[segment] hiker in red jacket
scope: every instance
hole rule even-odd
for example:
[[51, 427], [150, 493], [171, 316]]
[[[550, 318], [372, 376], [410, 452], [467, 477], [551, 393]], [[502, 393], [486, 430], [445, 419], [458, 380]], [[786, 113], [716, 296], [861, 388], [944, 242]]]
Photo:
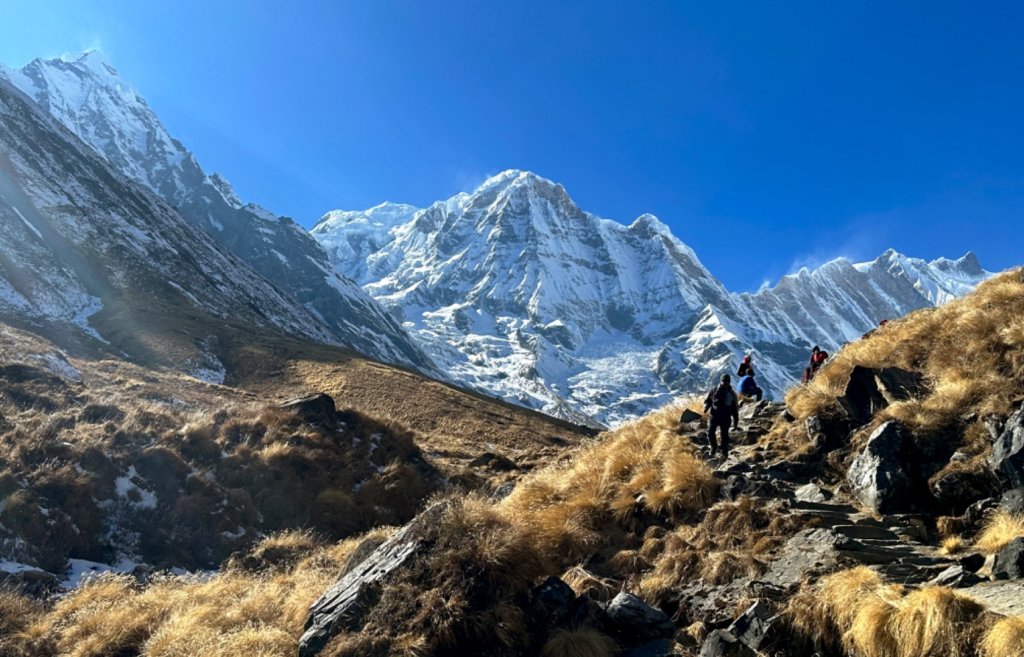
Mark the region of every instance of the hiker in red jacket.
[[750, 355], [746, 355], [744, 358], [737, 371], [737, 376], [741, 378], [748, 375], [753, 376], [754, 374], [754, 370], [752, 366], [752, 359]]
[[802, 382], [807, 383], [812, 380], [822, 365], [827, 361], [829, 354], [817, 346], [814, 346], [809, 360], [808, 365], [805, 369]]

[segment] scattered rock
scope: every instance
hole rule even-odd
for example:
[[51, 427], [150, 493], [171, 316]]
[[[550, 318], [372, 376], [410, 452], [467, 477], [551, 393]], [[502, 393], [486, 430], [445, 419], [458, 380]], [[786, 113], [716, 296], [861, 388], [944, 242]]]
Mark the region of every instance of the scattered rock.
[[957, 564], [950, 567], [943, 571], [928, 583], [937, 586], [942, 586], [950, 588], [961, 588], [974, 585], [983, 581], [981, 577], [966, 569], [961, 565]]
[[908, 505], [911, 482], [904, 468], [906, 461], [904, 454], [908, 433], [903, 425], [894, 421], [888, 421], [877, 428], [871, 435], [862, 452], [854, 459], [847, 473], [847, 479], [853, 493], [864, 505], [877, 512], [884, 513], [906, 509]]
[[316, 600], [311, 607], [299, 645], [299, 657], [312, 657], [319, 654], [334, 636], [343, 631], [353, 632], [361, 629], [365, 618], [376, 601], [380, 589], [394, 572], [404, 567], [425, 546], [422, 537], [425, 529], [437, 523], [446, 508], [446, 503], [435, 503], [378, 547], [360, 563], [350, 570]]
[[999, 505], [1007, 511], [1014, 514], [1024, 514], [1024, 488], [1018, 487], [1005, 492], [1000, 500]]
[[572, 613], [576, 597], [575, 593], [567, 584], [557, 577], [550, 577], [533, 591], [533, 597], [536, 608], [544, 617], [547, 623], [552, 626], [563, 624]]
[[288, 400], [280, 405], [281, 409], [294, 413], [308, 423], [331, 427], [337, 423], [337, 413], [334, 399], [322, 392], [311, 395]]
[[727, 629], [730, 634], [753, 651], [758, 651], [761, 647], [775, 618], [771, 605], [765, 600], [758, 600], [734, 621]]
[[491, 452], [486, 452], [471, 460], [468, 465], [475, 468], [485, 468], [499, 472], [506, 472], [516, 470], [517, 466], [512, 460], [502, 455]]
[[0, 571], [0, 590], [15, 592], [38, 599], [45, 599], [57, 592], [60, 587], [60, 581], [56, 576], [46, 571], [35, 569], [28, 569], [13, 573]]
[[680, 424], [688, 424], [694, 422], [700, 421], [702, 417], [700, 414], [686, 407], [682, 412], [679, 420]]
[[975, 554], [965, 555], [959, 559], [959, 564], [968, 572], [976, 573], [984, 566], [986, 559], [985, 555], [974, 553]]
[[726, 630], [715, 630], [708, 635], [699, 653], [700, 657], [756, 657], [756, 652], [752, 650]]
[[1015, 412], [1007, 421], [1001, 435], [994, 443], [992, 452], [989, 458], [989, 464], [1000, 480], [1008, 488], [1015, 488], [1024, 487], [1024, 406]]
[[1013, 540], [997, 553], [995, 559], [993, 567], [993, 577], [997, 579], [1010, 579], [1015, 580], [1024, 578], [1024, 537], [1019, 537]]
[[939, 508], [951, 510], [953, 514], [959, 515], [965, 511], [971, 504], [998, 494], [1000, 489], [999, 482], [993, 474], [982, 467], [982, 469], [968, 469], [956, 468], [940, 474], [930, 481], [929, 487], [939, 504]]
[[637, 596], [621, 591], [605, 608], [606, 620], [613, 634], [631, 644], [641, 644], [670, 637], [675, 633], [676, 629], [670, 618], [662, 611], [647, 604]]
[[821, 503], [828, 502], [832, 497], [832, 493], [814, 483], [809, 483], [796, 489], [795, 494], [795, 499], [802, 502], [808, 502]]

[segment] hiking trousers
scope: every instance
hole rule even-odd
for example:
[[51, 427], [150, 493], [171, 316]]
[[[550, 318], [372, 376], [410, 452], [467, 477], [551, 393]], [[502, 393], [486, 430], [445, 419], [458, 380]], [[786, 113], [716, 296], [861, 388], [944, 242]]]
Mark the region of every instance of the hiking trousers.
[[730, 417], [719, 418], [712, 415], [709, 422], [708, 437], [712, 452], [712, 456], [718, 449], [719, 445], [716, 439], [716, 430], [720, 431], [722, 455], [727, 457], [729, 452], [729, 430], [731, 419]]

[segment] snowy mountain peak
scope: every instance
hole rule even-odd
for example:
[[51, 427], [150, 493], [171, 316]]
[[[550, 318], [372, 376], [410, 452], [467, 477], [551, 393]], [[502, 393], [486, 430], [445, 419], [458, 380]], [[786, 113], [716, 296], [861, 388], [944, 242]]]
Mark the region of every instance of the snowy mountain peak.
[[873, 262], [855, 265], [844, 257], [782, 278], [777, 286], [751, 294], [732, 294], [703, 266], [696, 254], [653, 214], [642, 214], [628, 226], [590, 214], [573, 204], [563, 186], [526, 171], [510, 169], [488, 179], [471, 194], [461, 194], [422, 210], [389, 204], [364, 211], [328, 213], [313, 232], [340, 271], [350, 276], [398, 316], [449, 374], [464, 384], [556, 415], [572, 408], [610, 424], [641, 414], [677, 396], [701, 391], [722, 372], [733, 371], [744, 353], [754, 354], [761, 386], [771, 395], [779, 396], [799, 376], [812, 344], [831, 350], [887, 319], [961, 295], [988, 276], [968, 258], [931, 264], [890, 251]]
[[111, 64], [102, 51], [94, 48], [79, 53], [67, 54], [63, 55], [58, 59], [66, 63], [73, 64], [86, 69], [100, 76], [119, 77], [117, 70]]
[[217, 174], [208, 175], [182, 143], [174, 139], [150, 107], [117, 73], [97, 50], [58, 59], [32, 61], [21, 70], [0, 72], [122, 174], [142, 185], [175, 208], [185, 219], [212, 236], [323, 323], [319, 330], [331, 340], [379, 360], [430, 370], [430, 362], [396, 321], [358, 286], [337, 272], [316, 240], [290, 220], [278, 216], [252, 203], [244, 204], [224, 177]]

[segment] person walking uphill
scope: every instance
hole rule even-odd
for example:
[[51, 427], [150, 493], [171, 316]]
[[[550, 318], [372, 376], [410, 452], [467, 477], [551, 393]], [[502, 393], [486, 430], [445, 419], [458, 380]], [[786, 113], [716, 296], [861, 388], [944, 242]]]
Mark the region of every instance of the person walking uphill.
[[737, 371], [737, 376], [742, 377], [754, 374], [754, 370], [752, 366], [752, 359], [750, 355], [746, 355], [744, 358]]
[[827, 361], [829, 354], [817, 346], [814, 346], [802, 379], [802, 383], [807, 383], [812, 380], [822, 365]]
[[704, 404], [705, 412], [710, 412], [710, 417], [708, 433], [712, 457], [718, 449], [718, 443], [715, 436], [716, 430], [720, 431], [721, 439], [721, 447], [723, 458], [727, 458], [729, 451], [729, 436], [730, 422], [734, 427], [738, 427], [738, 396], [731, 386], [731, 378], [727, 373], [721, 376], [721, 383], [708, 394]]

